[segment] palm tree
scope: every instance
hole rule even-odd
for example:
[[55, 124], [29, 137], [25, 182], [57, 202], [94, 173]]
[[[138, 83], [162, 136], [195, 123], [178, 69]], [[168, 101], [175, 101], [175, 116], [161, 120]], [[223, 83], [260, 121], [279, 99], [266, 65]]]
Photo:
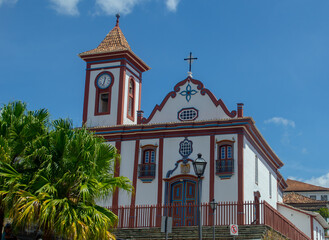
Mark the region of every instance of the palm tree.
[[[26, 145], [34, 142], [38, 137], [43, 136], [47, 131], [49, 113], [43, 109], [36, 111], [28, 111], [25, 103], [19, 102], [12, 102], [4, 106], [0, 111], [0, 163], [8, 163], [20, 169], [22, 165], [22, 161]], [[2, 229], [5, 213], [5, 205], [3, 199], [4, 195], [0, 195], [0, 234]], [[0, 177], [0, 186], [2, 186], [2, 190], [4, 190], [6, 186], [4, 178]]]
[[117, 187], [127, 191], [132, 191], [132, 187], [129, 179], [124, 177], [114, 177], [114, 162], [119, 156], [114, 147], [105, 143], [104, 139], [97, 137], [84, 128], [78, 129], [73, 129], [70, 120], [57, 120], [52, 123], [52, 130], [33, 139], [30, 143], [26, 143], [24, 150], [24, 155], [14, 162], [2, 161], [0, 165], [0, 175], [4, 180], [5, 186], [0, 192], [0, 196], [4, 197], [6, 204], [11, 205], [10, 216], [17, 227], [25, 228], [34, 225], [43, 230], [46, 238], [50, 239], [52, 235], [61, 236], [67, 239], [108, 239], [113, 237], [109, 230], [117, 223], [117, 216], [107, 209], [96, 204], [96, 199], [107, 198]]

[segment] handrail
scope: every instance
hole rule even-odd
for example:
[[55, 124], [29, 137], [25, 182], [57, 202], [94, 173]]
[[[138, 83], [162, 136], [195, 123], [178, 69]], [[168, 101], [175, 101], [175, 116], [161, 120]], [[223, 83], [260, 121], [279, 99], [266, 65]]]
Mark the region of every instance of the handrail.
[[[217, 226], [223, 226], [232, 224], [245, 225], [265, 225], [270, 227], [292, 240], [307, 240], [311, 239], [268, 203], [265, 200], [259, 203], [250, 201], [242, 203], [234, 202], [219, 202], [215, 211], [215, 220], [214, 224]], [[108, 207], [110, 210], [118, 213], [118, 219], [117, 228], [145, 228], [160, 227], [162, 216], [168, 216], [172, 217], [173, 227], [186, 226], [197, 226], [197, 214], [198, 205], [194, 204], [172, 204], [170, 205], [144, 205], [112, 207]], [[210, 203], [202, 203], [200, 207], [201, 213], [201, 222], [203, 226], [213, 226], [213, 212], [209, 204]]]

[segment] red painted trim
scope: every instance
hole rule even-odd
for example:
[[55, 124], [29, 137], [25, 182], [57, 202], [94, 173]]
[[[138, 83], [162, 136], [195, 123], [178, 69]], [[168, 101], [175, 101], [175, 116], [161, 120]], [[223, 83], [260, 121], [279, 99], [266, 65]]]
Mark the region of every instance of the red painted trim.
[[[90, 128], [93, 132], [115, 131], [115, 133], [108, 133], [101, 134], [110, 141], [118, 139], [131, 140], [135, 140], [138, 138], [144, 139], [157, 138], [161, 136], [166, 137], [174, 137], [182, 135], [194, 136], [230, 133], [237, 133], [241, 128], [245, 130], [247, 139], [261, 155], [266, 162], [275, 170], [283, 166], [283, 164], [264, 139], [260, 134], [254, 125], [254, 121], [249, 117], [244, 118], [238, 118], [227, 120], [206, 121], [198, 122], [185, 122], [165, 123], [145, 125], [116, 126], [104, 128]], [[226, 124], [234, 124], [234, 126], [224, 127], [226, 126], [213, 126], [217, 124], [219, 125]], [[180, 129], [170, 130], [163, 130], [171, 127], [180, 127]], [[213, 125], [205, 128], [198, 128], [204, 125]], [[129, 130], [137, 130], [134, 132], [129, 134]], [[156, 129], [153, 132], [152, 129]], [[275, 163], [272, 159], [276, 161]]]
[[[112, 203], [112, 207], [114, 207], [114, 208], [118, 207], [119, 191], [120, 190], [116, 189], [113, 194]], [[120, 163], [119, 159], [116, 159], [115, 166], [114, 178], [120, 176]], [[121, 141], [116, 141], [115, 146], [119, 154], [121, 153]]]
[[124, 57], [128, 59], [128, 61], [132, 63], [139, 71], [143, 72], [147, 71], [151, 69], [149, 66], [147, 66], [145, 62], [144, 62], [136, 55], [131, 51], [129, 50], [125, 50], [123, 51], [119, 51], [104, 53], [93, 54], [83, 55], [79, 55], [84, 61], [88, 62], [106, 60], [111, 59], [120, 58]]
[[156, 105], [149, 117], [148, 119], [144, 118], [142, 119], [142, 123], [149, 123], [152, 119], [157, 111], [161, 112], [164, 106], [170, 97], [175, 98], [177, 94], [180, 90], [180, 87], [184, 85], [187, 82], [191, 82], [196, 85], [197, 85], [197, 89], [201, 90], [200, 91], [200, 94], [203, 95], [207, 94], [213, 102], [216, 107], [220, 105], [224, 111], [228, 116], [229, 117], [234, 118], [236, 115], [236, 111], [234, 110], [230, 112], [228, 110], [226, 106], [221, 99], [217, 100], [210, 90], [206, 89], [201, 81], [193, 79], [189, 77], [184, 80], [176, 84], [174, 88], [174, 91], [169, 92], [161, 103], [160, 105]]
[[242, 103], [238, 103], [237, 106], [238, 114], [238, 118], [244, 117], [243, 116], [243, 108], [244, 104]]
[[[83, 126], [87, 121], [88, 109], [89, 97], [90, 81], [90, 71], [88, 70], [86, 70], [85, 87], [84, 99], [83, 112]], [[87, 69], [89, 65], [87, 62]]]
[[224, 139], [226, 140], [221, 140], [216, 142], [216, 144], [220, 146], [223, 145], [232, 145], [233, 148], [233, 146], [235, 142], [236, 141], [230, 140]]
[[288, 185], [283, 177], [280, 172], [276, 171], [277, 177], [278, 186], [282, 189], [280, 190], [282, 191], [288, 187]]
[[310, 216], [310, 221], [311, 235], [311, 239], [314, 239], [314, 229], [313, 216]]
[[[163, 181], [170, 183], [176, 182], [177, 180], [182, 179], [192, 180], [197, 182], [198, 180], [198, 179], [195, 175], [185, 174], [180, 174], [169, 178], [164, 178]], [[204, 175], [203, 177], [200, 178], [203, 179], [204, 179]]]
[[[204, 136], [214, 134], [234, 134], [238, 132], [237, 128], [228, 128], [224, 129], [212, 129], [194, 130], [196, 129], [170, 131], [156, 132], [158, 131], [152, 132], [147, 133], [149, 134], [143, 133], [137, 133], [133, 135], [104, 135], [104, 138], [108, 140], [109, 141], [114, 141], [118, 139], [126, 140], [147, 139], [157, 138], [161, 136], [168, 138], [173, 137], [180, 137], [183, 135], [182, 134], [190, 136]], [[273, 171], [277, 172], [278, 167], [268, 158], [266, 158], [264, 154], [261, 152], [258, 154], [260, 154], [273, 170]]]
[[139, 152], [140, 140], [136, 140], [135, 145], [135, 149], [134, 162], [133, 179], [133, 186], [135, 191], [132, 196], [131, 201], [131, 205], [135, 205], [137, 189], [137, 174], [138, 166]]
[[[122, 125], [123, 123], [123, 117], [125, 93], [124, 91], [125, 89], [125, 67], [120, 67], [119, 87], [118, 101], [117, 116], [117, 125]], [[124, 61], [121, 61], [121, 65], [124, 65]]]
[[[171, 187], [172, 183], [173, 183], [180, 180], [180, 179], [187, 180], [195, 181], [196, 183], [196, 187], [198, 187], [198, 179], [195, 175], [185, 174], [181, 174], [168, 178], [163, 179], [163, 181], [168, 182], [168, 187], [167, 202], [170, 203]], [[202, 180], [205, 177], [201, 177]], [[197, 201], [197, 195], [195, 200]]]
[[138, 96], [139, 94], [138, 105], [138, 110], [136, 111], [141, 111], [141, 100], [142, 86], [142, 82], [141, 79], [138, 85], [139, 85], [139, 91]]
[[[244, 137], [243, 133], [239, 133], [238, 136], [238, 203], [243, 203], [244, 201], [244, 169], [243, 165], [244, 161], [243, 154], [244, 141]], [[238, 224], [244, 224], [243, 205], [238, 204], [238, 212], [240, 217], [238, 219]]]
[[[160, 138], [159, 141], [159, 155], [158, 172], [158, 185], [157, 192], [158, 190], [157, 197], [157, 203], [158, 205], [162, 205], [163, 179], [163, 138]], [[161, 208], [160, 208], [158, 209], [157, 210], [157, 216], [161, 216]], [[157, 218], [157, 226], [160, 226], [160, 218]]]
[[[110, 114], [112, 99], [112, 94], [111, 94], [113, 83], [114, 85], [114, 77], [112, 73], [108, 71], [103, 71], [97, 75], [94, 81], [94, 85], [96, 90], [95, 99], [94, 115], [96, 116], [99, 115], [106, 115]], [[100, 75], [104, 74], [104, 73], [108, 74], [112, 77], [111, 82], [108, 88], [104, 89], [100, 89], [97, 85], [97, 80]], [[108, 111], [104, 112], [99, 112], [99, 95], [104, 93], [108, 93]]]
[[209, 202], [211, 202], [214, 198], [214, 191], [215, 173], [215, 137], [216, 136], [212, 135], [210, 137], [210, 176], [209, 183], [210, 181], [209, 188]]
[[[254, 134], [253, 138], [255, 142], [257, 142], [258, 145], [259, 143], [263, 145], [262, 148], [269, 152], [274, 159], [276, 160], [277, 164], [276, 164], [273, 162], [278, 168], [282, 167], [284, 165], [280, 159], [277, 156], [271, 148], [267, 143], [266, 141], [258, 130], [254, 123], [254, 121], [250, 118], [252, 120], [250, 125], [248, 126], [249, 134], [253, 133], [252, 135]], [[255, 139], [255, 135], [257, 138], [259, 139]], [[246, 119], [244, 118], [243, 118], [241, 119]]]
[[[127, 118], [134, 122], [135, 116], [135, 111], [136, 107], [135, 106], [136, 90], [136, 83], [134, 78], [130, 76], [128, 80], [128, 89], [127, 96]], [[132, 115], [133, 116], [129, 115], [129, 99], [132, 98]], [[131, 95], [129, 91], [130, 83], [131, 81], [132, 83], [133, 87], [133, 92]]]
[[143, 150], [147, 148], [148, 149], [152, 149], [157, 150], [155, 149], [159, 146], [156, 145], [149, 144], [145, 145], [139, 147], [143, 149]]
[[257, 154], [259, 154], [269, 165], [274, 172], [276, 172], [278, 168], [280, 168], [279, 166], [272, 161], [270, 159], [268, 155], [262, 151], [262, 150], [251, 137], [247, 134], [245, 134], [245, 136], [248, 141], [254, 148], [257, 152]]
[[[120, 64], [120, 66], [112, 66], [98, 68], [92, 69], [88, 68], [87, 70], [92, 71], [90, 72], [95, 71], [99, 71], [101, 69], [118, 69], [120, 67], [124, 67], [126, 66], [121, 66], [122, 65], [120, 63], [118, 64]], [[141, 79], [141, 75], [139, 76], [137, 75], [128, 68], [125, 69], [128, 71], [138, 79], [141, 81], [142, 81]], [[119, 62], [121, 61], [118, 60], [118, 62]], [[130, 64], [129, 66], [131, 66]]]

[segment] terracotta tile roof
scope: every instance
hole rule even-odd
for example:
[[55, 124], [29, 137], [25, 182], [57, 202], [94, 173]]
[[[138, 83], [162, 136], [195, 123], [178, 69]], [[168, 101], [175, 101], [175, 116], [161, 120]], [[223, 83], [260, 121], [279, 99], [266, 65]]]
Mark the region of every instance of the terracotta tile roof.
[[131, 49], [127, 41], [120, 28], [117, 24], [106, 36], [102, 42], [101, 42], [97, 48], [79, 54], [79, 56], [102, 53], [112, 52], [126, 50], [131, 50]]
[[287, 181], [288, 187], [283, 191], [288, 192], [293, 192], [310, 191], [329, 191], [329, 188], [322, 187], [306, 183], [294, 180], [288, 179], [287, 179], [286, 183]]
[[286, 194], [283, 197], [283, 202], [286, 204], [306, 203], [318, 204], [319, 203], [327, 203], [327, 201], [314, 200], [310, 198], [294, 192]]

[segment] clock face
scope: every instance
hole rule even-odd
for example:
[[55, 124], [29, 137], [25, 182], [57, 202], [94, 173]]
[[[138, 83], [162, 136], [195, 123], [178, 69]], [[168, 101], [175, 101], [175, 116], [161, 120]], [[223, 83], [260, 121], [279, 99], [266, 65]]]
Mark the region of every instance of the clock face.
[[103, 74], [102, 75], [98, 77], [97, 82], [97, 86], [102, 89], [105, 89], [109, 87], [111, 83], [111, 76], [109, 74], [105, 73]]

